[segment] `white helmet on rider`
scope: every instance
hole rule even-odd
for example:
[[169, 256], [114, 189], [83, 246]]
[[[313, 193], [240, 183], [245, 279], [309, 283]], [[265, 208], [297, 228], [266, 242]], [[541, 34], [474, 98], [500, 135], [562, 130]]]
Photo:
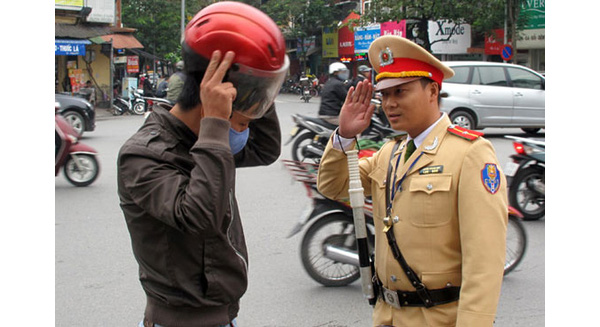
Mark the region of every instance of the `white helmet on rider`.
[[343, 63], [339, 62], [335, 62], [329, 65], [329, 74], [333, 74], [336, 72], [344, 70], [348, 70], [348, 68]]

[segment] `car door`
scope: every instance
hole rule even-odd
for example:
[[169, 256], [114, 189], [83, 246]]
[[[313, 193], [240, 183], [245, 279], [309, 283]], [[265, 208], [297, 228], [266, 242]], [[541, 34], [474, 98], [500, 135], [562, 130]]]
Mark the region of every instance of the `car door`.
[[480, 127], [493, 126], [504, 126], [511, 123], [513, 112], [513, 90], [509, 86], [504, 69], [502, 66], [474, 66], [470, 92], [470, 101], [473, 108], [477, 111]]
[[517, 126], [532, 126], [536, 127], [545, 126], [545, 92], [544, 79], [540, 76], [522, 68], [514, 67], [508, 67], [507, 70], [512, 87], [514, 99], [514, 111], [512, 125]]

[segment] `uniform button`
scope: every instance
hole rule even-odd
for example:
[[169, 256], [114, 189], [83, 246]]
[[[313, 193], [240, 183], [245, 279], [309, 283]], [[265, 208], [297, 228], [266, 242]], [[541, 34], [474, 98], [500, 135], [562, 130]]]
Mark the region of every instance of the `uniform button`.
[[400, 222], [399, 221], [399, 217], [398, 216], [394, 216], [393, 218], [393, 222], [396, 223]]
[[396, 276], [395, 275], [391, 275], [390, 279], [392, 282], [396, 282], [397, 280]]
[[428, 184], [427, 186], [427, 190], [432, 190], [433, 189], [433, 185], [432, 184]]

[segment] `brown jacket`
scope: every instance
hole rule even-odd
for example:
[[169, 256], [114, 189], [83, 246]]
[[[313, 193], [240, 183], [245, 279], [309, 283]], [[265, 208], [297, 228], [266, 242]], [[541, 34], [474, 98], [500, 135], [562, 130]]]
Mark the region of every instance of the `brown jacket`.
[[227, 324], [236, 317], [239, 309], [238, 301], [247, 289], [247, 276], [248, 256], [235, 194], [235, 167], [265, 165], [275, 162], [280, 153], [280, 129], [274, 106], [264, 117], [251, 123], [249, 141], [245, 148], [233, 158], [228, 144], [229, 121], [208, 117], [202, 120], [198, 137], [184, 124], [166, 110], [158, 108], [147, 119], [141, 128], [121, 148], [118, 159], [118, 194], [132, 242], [133, 253], [139, 265], [139, 278], [147, 297], [145, 317], [155, 323], [165, 326], [214, 326]]
[[[508, 215], [505, 177], [497, 170], [499, 187], [488, 190], [483, 179], [493, 179], [493, 167], [486, 165], [491, 164], [499, 168], [494, 150], [489, 141], [480, 137], [474, 140], [468, 140], [448, 132], [450, 122], [446, 115], [438, 124], [405, 164], [401, 158], [397, 171], [397, 182], [406, 172], [406, 177], [393, 202], [392, 217], [398, 216], [399, 220], [393, 227], [397, 243], [406, 260], [429, 290], [443, 288], [449, 284], [461, 287], [459, 301], [428, 308], [418, 307], [405, 307], [395, 309], [380, 299], [376, 305], [373, 316], [373, 325], [417, 326], [492, 326], [500, 294], [505, 256], [505, 237]], [[375, 263], [377, 276], [386, 288], [394, 290], [415, 291], [392, 254], [384, 232], [382, 219], [386, 215], [385, 202], [386, 173], [394, 141], [388, 142], [372, 158], [359, 160], [362, 185], [367, 195], [372, 195], [375, 227]], [[330, 140], [319, 167], [318, 188], [326, 196], [336, 199], [348, 197], [348, 174], [346, 157], [343, 152], [333, 149]], [[403, 155], [406, 141], [402, 141], [391, 162], [395, 168], [398, 155]], [[408, 167], [423, 153], [412, 169]]]

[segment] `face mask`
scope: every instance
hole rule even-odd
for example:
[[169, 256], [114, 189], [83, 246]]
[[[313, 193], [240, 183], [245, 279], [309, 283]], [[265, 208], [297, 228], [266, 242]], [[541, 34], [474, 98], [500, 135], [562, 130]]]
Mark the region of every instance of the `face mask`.
[[343, 81], [348, 79], [349, 77], [349, 71], [344, 71], [340, 72], [337, 76], [339, 77], [339, 79]]
[[241, 151], [243, 149], [247, 142], [249, 135], [249, 128], [246, 128], [244, 131], [240, 132], [237, 131], [232, 128], [230, 128], [229, 133], [229, 142], [231, 150], [234, 155]]

